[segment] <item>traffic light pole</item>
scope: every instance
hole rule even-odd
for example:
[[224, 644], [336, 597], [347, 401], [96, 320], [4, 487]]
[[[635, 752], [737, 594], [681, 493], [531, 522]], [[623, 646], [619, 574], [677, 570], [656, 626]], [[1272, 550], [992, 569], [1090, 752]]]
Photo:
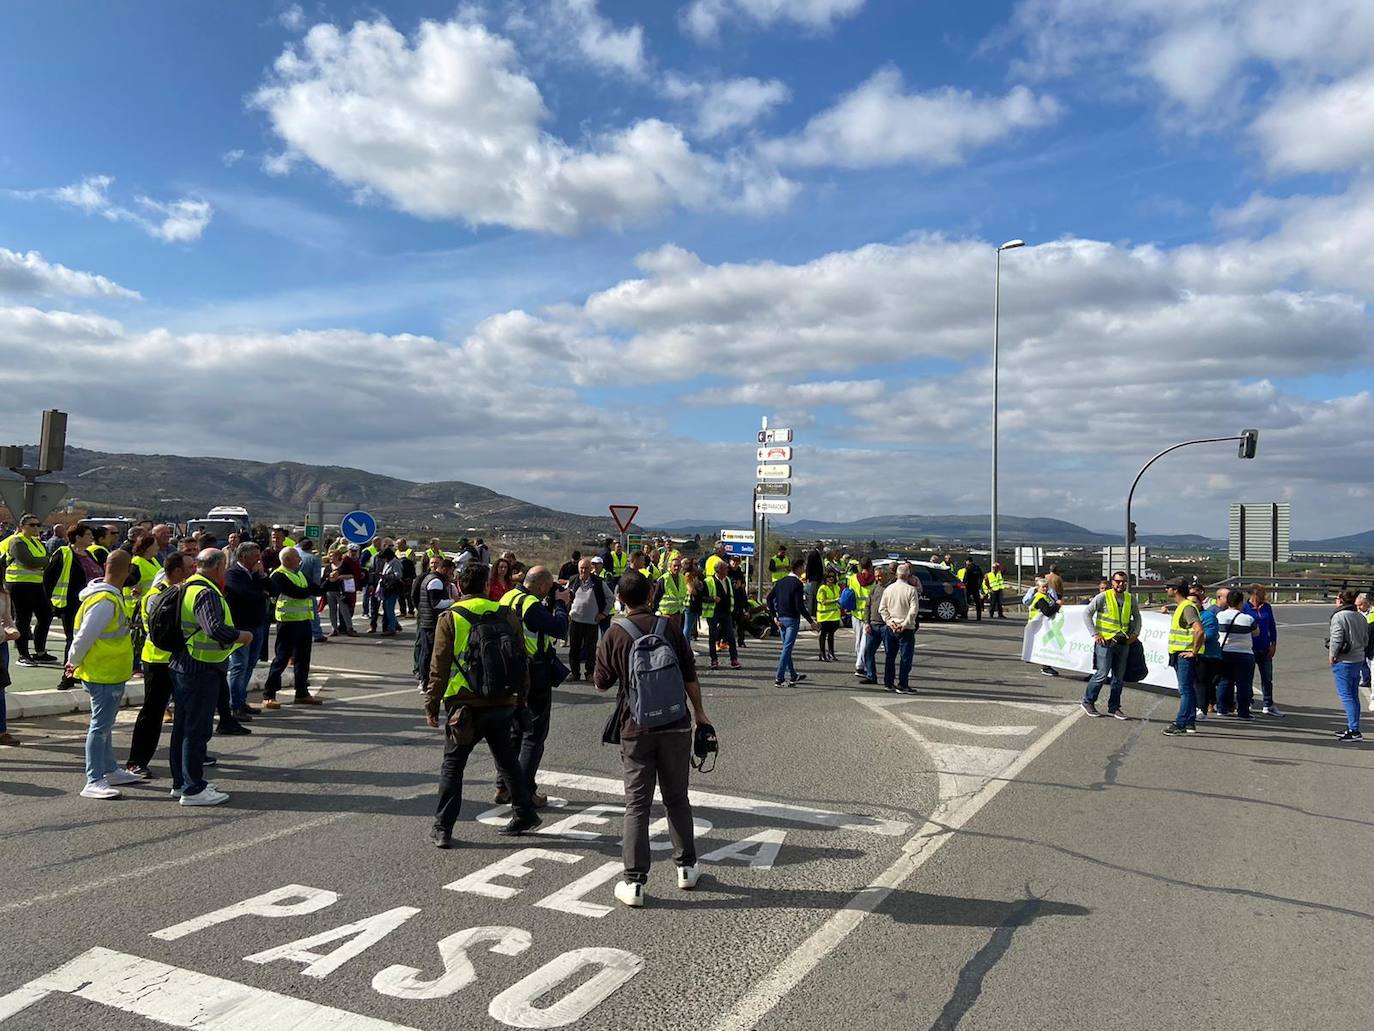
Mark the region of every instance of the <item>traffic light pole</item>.
[[1132, 581], [1131, 547], [1132, 543], [1132, 529], [1131, 511], [1134, 492], [1145, 472], [1158, 460], [1168, 454], [1181, 448], [1197, 444], [1236, 441], [1240, 441], [1242, 445], [1240, 458], [1253, 458], [1258, 431], [1246, 430], [1239, 435], [1216, 438], [1202, 438], [1181, 442], [1163, 450], [1152, 457], [1140, 470], [1133, 481], [1127, 496], [1125, 508], [1125, 567], [1128, 589]]

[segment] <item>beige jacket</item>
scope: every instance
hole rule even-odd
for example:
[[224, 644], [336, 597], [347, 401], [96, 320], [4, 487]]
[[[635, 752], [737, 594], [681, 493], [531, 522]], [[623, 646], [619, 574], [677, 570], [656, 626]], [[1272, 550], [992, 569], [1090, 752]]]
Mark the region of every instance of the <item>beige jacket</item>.
[[915, 629], [919, 616], [920, 589], [915, 583], [899, 580], [895, 580], [884, 588], [880, 601], [879, 612], [883, 624], [889, 626], [900, 625], [903, 630]]

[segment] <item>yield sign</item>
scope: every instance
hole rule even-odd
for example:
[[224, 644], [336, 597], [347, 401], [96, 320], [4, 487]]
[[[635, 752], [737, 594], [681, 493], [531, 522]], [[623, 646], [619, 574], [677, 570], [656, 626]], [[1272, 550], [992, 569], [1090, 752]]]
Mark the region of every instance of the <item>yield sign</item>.
[[627, 533], [633, 521], [639, 510], [639, 505], [610, 505], [609, 510], [616, 525], [622, 533]]

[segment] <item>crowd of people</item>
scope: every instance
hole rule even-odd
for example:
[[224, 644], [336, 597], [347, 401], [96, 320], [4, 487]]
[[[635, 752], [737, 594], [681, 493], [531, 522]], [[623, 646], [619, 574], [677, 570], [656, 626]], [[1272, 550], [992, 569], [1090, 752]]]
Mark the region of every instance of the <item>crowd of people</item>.
[[[396, 636], [402, 619], [414, 617], [413, 669], [430, 726], [445, 728], [445, 748], [431, 842], [447, 849], [462, 802], [464, 768], [476, 744], [485, 741], [499, 772], [495, 801], [512, 809], [502, 834], [520, 835], [540, 825], [539, 811], [549, 800], [538, 784], [556, 687], [585, 680], [618, 698], [603, 738], [620, 744], [626, 784], [625, 877], [616, 895], [627, 906], [643, 906], [649, 864], [648, 819], [655, 786], [662, 789], [680, 888], [694, 887], [697, 876], [687, 781], [692, 758], [714, 748], [715, 732], [704, 712], [699, 674], [743, 665], [739, 653], [754, 639], [775, 633], [781, 644], [772, 682], [779, 688], [801, 683], [795, 652], [803, 623], [816, 632], [818, 662], [836, 662], [840, 627], [852, 630], [854, 675], [865, 684], [878, 684], [877, 652], [883, 650], [882, 684], [891, 693], [914, 694], [911, 678], [922, 600], [918, 563], [853, 558], [815, 546], [793, 559], [784, 543], [763, 562], [769, 584], [762, 600], [751, 597], [744, 564], [718, 543], [702, 558], [663, 538], [630, 552], [612, 538], [597, 555], [574, 553], [556, 572], [465, 539], [450, 553], [435, 539], [421, 552], [404, 539], [378, 536], [365, 546], [336, 539], [318, 556], [313, 539], [295, 540], [279, 525], [261, 542], [231, 534], [222, 544], [207, 532], [175, 538], [169, 526], [136, 527], [120, 542], [103, 527], [80, 522], [43, 537], [40, 521], [27, 515], [0, 545], [6, 572], [0, 598], [0, 745], [19, 744], [2, 723], [11, 641], [22, 665], [60, 667], [58, 688], [82, 687], [90, 698], [83, 798], [119, 798], [121, 786], [147, 782], [167, 722], [171, 795], [184, 806], [219, 806], [229, 795], [208, 781], [211, 736], [251, 734], [253, 718], [277, 709], [288, 669], [294, 705], [320, 706], [309, 685], [313, 648], [341, 636], [357, 637], [358, 601], [370, 635]], [[1210, 600], [1199, 584], [1169, 584], [1169, 651], [1181, 703], [1165, 734], [1190, 734], [1207, 718], [1252, 719], [1254, 677], [1261, 678], [1263, 716], [1280, 718], [1272, 684], [1278, 629], [1263, 586], [1223, 590]], [[1127, 719], [1120, 700], [1141, 632], [1143, 614], [1123, 572], [1104, 580], [1081, 614], [1094, 647], [1094, 668], [1081, 703], [1087, 715]], [[1330, 660], [1348, 723], [1339, 740], [1360, 741], [1358, 688], [1369, 681], [1374, 615], [1368, 595], [1343, 592], [1331, 621]], [[931, 557], [988, 604], [989, 618], [1003, 618], [1004, 573]], [[111, 733], [128, 681], [141, 676], [145, 690], [124, 762], [115, 755]], [[1065, 599], [1063, 579], [1053, 567], [1023, 597], [1028, 620], [1054, 618]], [[258, 663], [267, 663], [260, 708], [249, 705], [249, 684]], [[54, 618], [65, 631], [62, 659], [46, 651]], [[1102, 687], [1108, 686], [1107, 712], [1096, 709]]]

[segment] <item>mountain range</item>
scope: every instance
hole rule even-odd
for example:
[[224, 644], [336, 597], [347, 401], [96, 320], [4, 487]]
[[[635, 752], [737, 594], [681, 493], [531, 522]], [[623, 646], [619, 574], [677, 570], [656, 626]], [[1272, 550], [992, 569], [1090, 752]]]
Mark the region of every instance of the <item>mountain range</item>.
[[[216, 505], [242, 505], [255, 521], [300, 521], [311, 502], [318, 500], [359, 507], [374, 514], [382, 525], [454, 535], [472, 527], [482, 532], [515, 532], [594, 536], [614, 532], [608, 516], [570, 513], [542, 506], [463, 481], [418, 483], [352, 468], [286, 462], [268, 463], [229, 458], [109, 453], [68, 446], [64, 470], [51, 478], [68, 483], [67, 501], [93, 514], [182, 519], [202, 516]], [[769, 523], [773, 530], [793, 540], [816, 538], [892, 541], [986, 541], [989, 518], [986, 514], [950, 515], [892, 514], [842, 522], [807, 519]], [[998, 519], [1002, 543], [1096, 547], [1117, 544], [1122, 538], [1055, 518], [1003, 515]], [[1374, 530], [1327, 539], [1293, 541], [1294, 550], [1374, 553]], [[1141, 535], [1141, 544], [1160, 548], [1213, 550], [1225, 548], [1226, 541], [1193, 534]], [[648, 528], [711, 537], [723, 527], [720, 521], [681, 519]], [[25, 460], [36, 461], [36, 448], [28, 447]]]

